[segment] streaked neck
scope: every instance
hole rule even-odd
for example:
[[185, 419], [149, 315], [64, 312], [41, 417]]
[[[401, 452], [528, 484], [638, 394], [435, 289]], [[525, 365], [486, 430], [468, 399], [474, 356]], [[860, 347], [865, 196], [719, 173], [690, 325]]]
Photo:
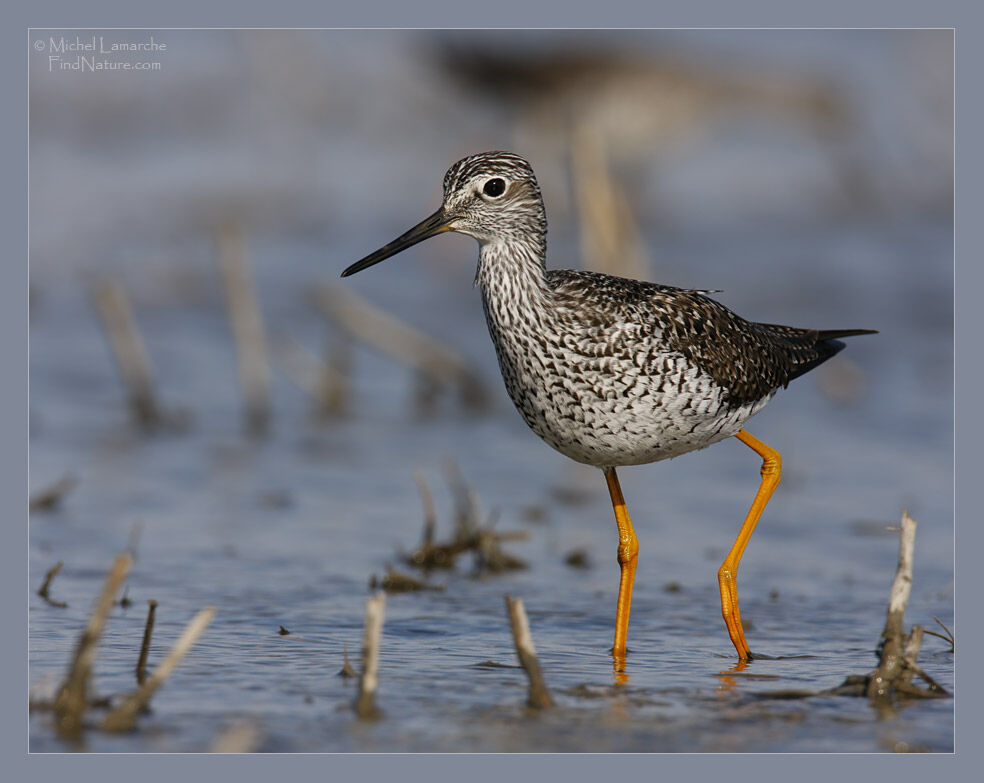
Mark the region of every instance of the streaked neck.
[[498, 240], [481, 244], [476, 282], [480, 285], [487, 317], [494, 320], [496, 324], [508, 328], [518, 320], [540, 319], [538, 313], [546, 307], [551, 292], [545, 278], [544, 243], [534, 241]]

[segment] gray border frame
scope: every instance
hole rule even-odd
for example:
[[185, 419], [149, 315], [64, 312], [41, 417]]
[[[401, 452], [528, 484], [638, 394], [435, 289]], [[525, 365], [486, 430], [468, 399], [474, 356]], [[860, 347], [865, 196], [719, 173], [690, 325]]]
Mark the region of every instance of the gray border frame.
[[[476, 781], [497, 779], [514, 769], [527, 775], [560, 774], [571, 781], [592, 780], [618, 772], [650, 776], [734, 774], [740, 778], [822, 780], [849, 764], [852, 779], [887, 771], [900, 780], [925, 780], [928, 765], [946, 765], [945, 774], [966, 780], [978, 748], [980, 672], [959, 666], [954, 754], [925, 757], [806, 755], [747, 756], [471, 756], [306, 756], [28, 755], [26, 704], [28, 693], [25, 662], [27, 610], [23, 589], [27, 583], [26, 532], [28, 401], [27, 367], [28, 333], [27, 198], [27, 35], [29, 27], [556, 27], [558, 16], [566, 27], [951, 27], [956, 29], [956, 284], [955, 296], [956, 360], [956, 497], [957, 607], [976, 606], [977, 587], [973, 553], [981, 551], [984, 526], [980, 522], [983, 425], [976, 402], [984, 383], [984, 369], [975, 343], [982, 332], [980, 296], [984, 288], [984, 269], [978, 260], [981, 244], [980, 146], [970, 140], [984, 139], [978, 81], [966, 75], [984, 72], [982, 28], [968, 2], [940, 0], [934, 3], [836, 0], [795, 8], [782, 0], [704, 0], [666, 8], [633, 0], [576, 5], [545, 2], [535, 7], [527, 0], [503, 0], [480, 6], [434, 0], [398, 5], [396, 0], [374, 0], [338, 9], [308, 0], [282, 0], [275, 4], [226, 0], [207, 6], [193, 0], [172, 0], [167, 7], [137, 7], [124, 0], [94, 0], [82, 6], [69, 0], [50, 0], [6, 12], [0, 76], [10, 120], [3, 125], [3, 221], [7, 250], [0, 293], [0, 344], [11, 371], [3, 375], [0, 412], [5, 440], [0, 490], [8, 509], [1, 526], [4, 636], [2, 670], [4, 701], [1, 738], [6, 773], [15, 780], [56, 778], [168, 780], [194, 770], [196, 776], [235, 775], [239, 781], [267, 780], [274, 774], [309, 772], [331, 777], [353, 773], [409, 779], [460, 776]], [[975, 661], [982, 644], [980, 613], [970, 610], [959, 628], [962, 658]]]

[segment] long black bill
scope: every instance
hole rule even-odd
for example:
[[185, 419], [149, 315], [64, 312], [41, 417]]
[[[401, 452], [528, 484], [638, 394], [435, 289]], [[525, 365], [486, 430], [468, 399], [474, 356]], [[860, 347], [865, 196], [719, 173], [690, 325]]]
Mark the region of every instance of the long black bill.
[[376, 251], [350, 266], [342, 272], [341, 277], [346, 277], [376, 264], [428, 238], [443, 232], [452, 230], [443, 207], [400, 236]]

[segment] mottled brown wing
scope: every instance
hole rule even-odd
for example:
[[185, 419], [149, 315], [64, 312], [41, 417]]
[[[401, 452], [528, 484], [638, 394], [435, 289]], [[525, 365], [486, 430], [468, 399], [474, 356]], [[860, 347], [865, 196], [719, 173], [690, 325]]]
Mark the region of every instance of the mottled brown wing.
[[835, 338], [872, 332], [868, 330], [821, 331], [747, 321], [701, 292], [588, 272], [568, 270], [552, 270], [547, 273], [547, 281], [558, 295], [567, 298], [584, 312], [585, 304], [590, 307], [591, 316], [599, 327], [620, 321], [639, 323], [641, 314], [654, 327], [653, 339], [661, 342], [663, 348], [678, 352], [710, 375], [727, 392], [727, 405], [738, 406], [756, 402], [828, 359], [845, 346]]

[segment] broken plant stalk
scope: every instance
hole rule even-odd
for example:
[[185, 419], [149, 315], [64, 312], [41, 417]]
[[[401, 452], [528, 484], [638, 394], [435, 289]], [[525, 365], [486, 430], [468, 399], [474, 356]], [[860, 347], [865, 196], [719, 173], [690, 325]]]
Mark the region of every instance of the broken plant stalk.
[[522, 599], [514, 599], [507, 595], [506, 602], [513, 637], [518, 658], [527, 675], [529, 682], [527, 705], [535, 709], [540, 709], [552, 706], [553, 702], [545, 685], [539, 665]]

